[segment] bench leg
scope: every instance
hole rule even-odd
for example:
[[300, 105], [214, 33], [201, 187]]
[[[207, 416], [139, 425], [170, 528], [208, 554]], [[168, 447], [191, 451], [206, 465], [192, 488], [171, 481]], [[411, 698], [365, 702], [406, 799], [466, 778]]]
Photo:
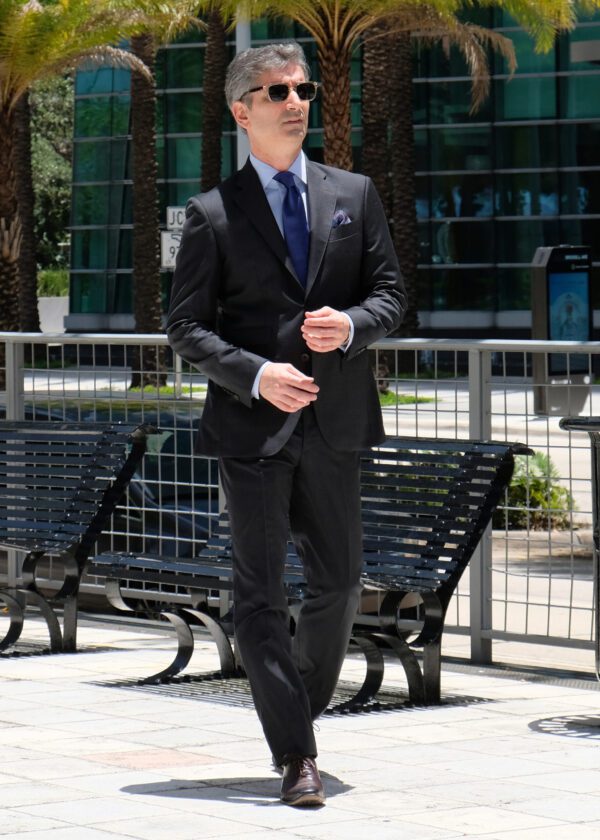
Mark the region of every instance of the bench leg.
[[357, 711], [374, 699], [382, 684], [384, 673], [384, 662], [382, 653], [373, 640], [363, 636], [352, 636], [349, 644], [358, 646], [365, 657], [366, 663], [366, 673], [362, 684], [353, 696], [348, 700], [329, 709], [330, 712]]
[[171, 664], [164, 669], [148, 677], [138, 680], [139, 684], [155, 683], [167, 680], [181, 672], [188, 664], [193, 653], [194, 645], [193, 633], [186, 618], [177, 612], [160, 611], [160, 615], [166, 618], [174, 628], [176, 632], [178, 644], [177, 652]]
[[77, 648], [77, 634], [78, 604], [77, 595], [72, 595], [65, 598], [63, 608], [63, 650], [67, 652], [75, 652]]
[[426, 697], [423, 674], [420, 667], [414, 652], [410, 647], [403, 639], [381, 633], [368, 634], [368, 637], [380, 643], [382, 642], [389, 646], [397, 655], [404, 669], [407, 679], [408, 684], [409, 698], [412, 703], [416, 705], [425, 705]]
[[2, 591], [0, 594], [0, 599], [6, 606], [10, 623], [7, 631], [4, 637], [0, 641], [0, 651], [4, 650], [16, 643], [20, 636], [23, 628], [24, 614], [23, 606], [17, 598], [7, 592]]
[[441, 701], [441, 637], [423, 646], [423, 676], [425, 695], [425, 703], [428, 705], [438, 705]]
[[186, 607], [181, 610], [183, 614], [192, 616], [196, 621], [208, 629], [211, 636], [217, 647], [220, 663], [221, 674], [225, 677], [233, 676], [239, 673], [239, 668], [236, 662], [235, 656], [227, 634], [220, 623], [207, 614], [199, 610]]
[[24, 590], [26, 596], [27, 602], [37, 606], [46, 623], [49, 635], [50, 645], [50, 650], [53, 654], [64, 650], [63, 643], [63, 638], [59, 622], [52, 608], [47, 600], [37, 592], [30, 590]]

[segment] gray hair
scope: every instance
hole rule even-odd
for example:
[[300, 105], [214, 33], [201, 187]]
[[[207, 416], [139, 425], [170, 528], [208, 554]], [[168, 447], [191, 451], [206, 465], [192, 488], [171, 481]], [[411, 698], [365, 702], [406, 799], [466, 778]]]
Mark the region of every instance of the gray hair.
[[302, 47], [294, 41], [272, 44], [257, 48], [250, 48], [236, 55], [228, 66], [225, 84], [225, 94], [227, 103], [230, 108], [234, 102], [239, 101], [248, 90], [256, 85], [259, 78], [265, 71], [275, 69], [282, 69], [291, 64], [302, 66], [306, 80], [310, 79], [310, 68], [308, 64]]

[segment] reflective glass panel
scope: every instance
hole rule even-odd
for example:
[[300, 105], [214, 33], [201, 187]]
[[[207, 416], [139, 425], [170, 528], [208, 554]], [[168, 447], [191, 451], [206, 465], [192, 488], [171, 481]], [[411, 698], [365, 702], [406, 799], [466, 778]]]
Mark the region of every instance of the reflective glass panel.
[[600, 73], [594, 73], [589, 75], [572, 75], [560, 79], [561, 93], [560, 99], [561, 105], [560, 116], [567, 118], [579, 118], [600, 117]]
[[533, 258], [536, 248], [542, 245], [554, 245], [560, 242], [558, 220], [543, 220], [533, 219], [526, 221], [504, 221], [499, 217], [495, 223], [496, 246], [496, 261], [511, 263], [530, 263]]
[[496, 167], [501, 168], [517, 169], [522, 168], [543, 168], [556, 166], [557, 150], [557, 125], [517, 125], [515, 126], [498, 126], [494, 133], [496, 161]]
[[490, 169], [492, 164], [491, 157], [492, 152], [491, 129], [482, 127], [466, 127], [456, 128], [449, 127], [445, 128], [432, 128], [429, 133], [431, 153], [431, 170], [449, 170], [462, 169], [469, 170]]
[[553, 118], [557, 116], [557, 101], [556, 79], [552, 77], [514, 78], [506, 82], [499, 80], [494, 83], [494, 93], [496, 104], [496, 119], [503, 120]]
[[436, 264], [479, 263], [489, 263], [493, 261], [493, 225], [489, 222], [484, 222], [453, 220], [430, 224], [430, 235], [431, 263]]
[[558, 177], [556, 172], [497, 174], [495, 181], [495, 210], [498, 215], [514, 215], [529, 216], [533, 215], [554, 216], [560, 213]]

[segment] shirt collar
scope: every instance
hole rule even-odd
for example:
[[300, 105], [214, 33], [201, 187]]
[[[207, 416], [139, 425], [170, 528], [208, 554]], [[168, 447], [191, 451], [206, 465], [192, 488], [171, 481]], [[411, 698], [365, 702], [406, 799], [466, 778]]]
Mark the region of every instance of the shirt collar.
[[[258, 175], [264, 190], [271, 186], [271, 182], [279, 170], [262, 161], [251, 153], [249, 157], [251, 163]], [[307, 182], [306, 165], [306, 157], [302, 149], [299, 154], [290, 166], [288, 171], [292, 172], [306, 187]]]

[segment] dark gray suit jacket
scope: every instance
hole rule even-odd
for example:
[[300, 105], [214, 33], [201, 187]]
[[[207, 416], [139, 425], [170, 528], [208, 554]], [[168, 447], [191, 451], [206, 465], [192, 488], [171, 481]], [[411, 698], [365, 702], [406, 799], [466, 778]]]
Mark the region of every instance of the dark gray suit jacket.
[[[245, 167], [211, 191], [190, 199], [175, 271], [167, 327], [170, 344], [177, 353], [208, 376], [209, 386], [196, 451], [210, 455], [244, 457], [272, 455], [286, 443], [298, 420], [299, 413], [288, 414], [250, 395], [256, 375], [264, 361], [285, 362], [314, 377], [320, 389], [314, 408], [320, 431], [329, 445], [337, 450], [355, 450], [380, 442], [384, 435], [377, 390], [365, 348], [399, 326], [406, 308], [404, 287], [381, 203], [369, 178], [307, 161], [310, 249], [307, 287], [304, 291], [296, 276], [284, 242], [256, 172], [248, 160]], [[354, 324], [354, 338], [347, 352], [312, 353], [304, 343], [300, 328], [306, 312], [326, 305], [348, 313]], [[349, 222], [333, 227], [335, 213], [341, 211]]]

